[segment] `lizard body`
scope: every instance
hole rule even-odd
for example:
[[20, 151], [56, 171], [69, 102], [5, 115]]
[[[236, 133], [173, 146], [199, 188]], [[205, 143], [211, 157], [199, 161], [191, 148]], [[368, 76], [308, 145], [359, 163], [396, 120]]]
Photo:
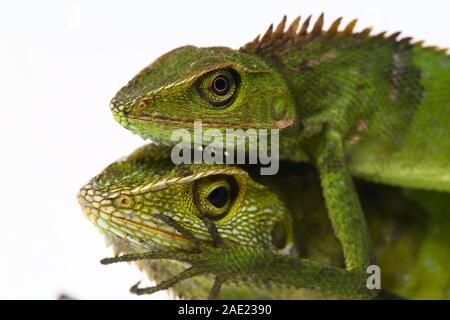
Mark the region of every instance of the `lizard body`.
[[[156, 281], [169, 281], [187, 268], [187, 264], [177, 260], [177, 254], [190, 255], [191, 265], [217, 264], [215, 271], [206, 269], [198, 276], [173, 284], [172, 291], [182, 298], [205, 298], [214, 281], [213, 275], [226, 274], [227, 280], [218, 294], [219, 299], [305, 299], [339, 297], [346, 296], [331, 294], [337, 291], [319, 285], [328, 284], [326, 275], [314, 277], [316, 285], [307, 284], [305, 289], [295, 279], [296, 273], [290, 273], [288, 278], [277, 279], [277, 273], [295, 266], [292, 262], [307, 258], [313, 262], [333, 267], [342, 267], [344, 263], [340, 245], [333, 233], [322, 197], [319, 180], [313, 166], [284, 163], [278, 176], [259, 177], [251, 167], [204, 165], [175, 165], [170, 162], [170, 149], [147, 144], [123, 160], [113, 163], [81, 189], [79, 196], [80, 204], [90, 220], [104, 233], [117, 252], [128, 254], [144, 254], [148, 252], [161, 251], [175, 254], [170, 260], [140, 260], [138, 264]], [[425, 206], [434, 196], [434, 208], [422, 208], [400, 190], [361, 182], [358, 187], [375, 245], [375, 252], [381, 265], [383, 289], [406, 298], [448, 298], [449, 279], [446, 270], [449, 258], [445, 245], [445, 227], [450, 223], [444, 211], [450, 200], [439, 193], [420, 192], [409, 197], [415, 199], [420, 198]], [[158, 217], [160, 215], [169, 217], [209, 248], [205, 257], [199, 253], [192, 238]], [[264, 263], [248, 266], [248, 261], [240, 259], [239, 250], [256, 253], [274, 264], [264, 270]], [[202, 219], [206, 216], [212, 219], [223, 245], [215, 246], [211, 230]], [[238, 253], [234, 255], [224, 250], [224, 246]], [[227, 274], [227, 269], [234, 270], [232, 274]], [[320, 268], [322, 272], [333, 270]], [[224, 201], [224, 187], [227, 191]]]

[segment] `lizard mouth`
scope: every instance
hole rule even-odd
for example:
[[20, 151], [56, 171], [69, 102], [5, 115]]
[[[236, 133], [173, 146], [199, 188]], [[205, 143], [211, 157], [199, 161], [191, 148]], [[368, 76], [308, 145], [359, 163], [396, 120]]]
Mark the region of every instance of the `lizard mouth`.
[[121, 213], [118, 209], [114, 211], [108, 209], [94, 201], [89, 201], [93, 198], [85, 195], [79, 194], [78, 201], [84, 213], [91, 222], [98, 228], [103, 231], [111, 233], [135, 247], [146, 250], [155, 249], [176, 249], [188, 251], [193, 251], [195, 247], [191, 240], [184, 237], [171, 227], [164, 224], [158, 224], [151, 220], [139, 220], [134, 215]]
[[122, 122], [127, 123], [130, 121], [137, 123], [143, 123], [147, 124], [150, 123], [168, 125], [193, 126], [195, 121], [201, 121], [201, 126], [209, 128], [237, 128], [245, 130], [250, 129], [258, 129], [267, 128], [267, 126], [262, 125], [259, 123], [252, 122], [232, 123], [222, 123], [217, 121], [211, 122], [205, 121], [200, 119], [196, 120], [192, 120], [174, 119], [162, 116], [138, 116], [123, 115], [120, 117]]
[[[195, 130], [194, 122], [198, 120], [191, 120], [173, 119], [161, 116], [134, 116], [122, 114], [115, 114], [114, 117], [118, 123], [122, 125], [126, 129], [146, 140], [156, 143], [171, 144], [170, 139], [174, 130], [181, 129]], [[294, 119], [287, 119], [285, 120], [274, 121], [273, 123], [264, 125], [251, 122], [243, 123], [240, 124], [236, 123], [210, 122], [205, 122], [202, 120], [201, 125], [202, 129], [234, 130], [238, 128], [245, 132], [250, 129], [255, 130], [270, 128], [282, 130], [291, 127], [294, 123]]]

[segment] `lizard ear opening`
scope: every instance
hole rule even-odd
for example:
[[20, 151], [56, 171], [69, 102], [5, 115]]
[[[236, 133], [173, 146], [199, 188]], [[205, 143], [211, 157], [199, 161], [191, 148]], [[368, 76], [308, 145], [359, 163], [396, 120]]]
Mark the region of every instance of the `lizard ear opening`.
[[273, 245], [278, 249], [282, 249], [286, 247], [288, 238], [288, 234], [286, 229], [286, 225], [284, 223], [279, 221], [274, 226], [271, 233], [271, 240]]

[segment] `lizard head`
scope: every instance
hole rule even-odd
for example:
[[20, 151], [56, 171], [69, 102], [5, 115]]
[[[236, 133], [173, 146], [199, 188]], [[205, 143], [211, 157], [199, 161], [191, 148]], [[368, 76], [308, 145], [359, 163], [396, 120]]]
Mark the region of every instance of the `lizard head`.
[[145, 138], [173, 145], [171, 138], [173, 130], [182, 128], [192, 131], [194, 121], [202, 121], [203, 127], [217, 129], [224, 134], [226, 129], [247, 128], [282, 129], [293, 126], [295, 114], [293, 99], [285, 82], [281, 75], [260, 58], [254, 55], [223, 47], [200, 48], [192, 46], [185, 46], [166, 53], [144, 69], [123, 87], [112, 100], [110, 105], [115, 119], [125, 127]]
[[[114, 239], [115, 247], [127, 248], [139, 252], [155, 249], [168, 251], [173, 250], [191, 251], [195, 249], [194, 242], [175, 227], [180, 226], [206, 245], [213, 246], [213, 240], [204, 218], [213, 221], [222, 240], [227, 244], [275, 250], [286, 253], [292, 246], [293, 238], [290, 217], [283, 203], [278, 196], [262, 185], [256, 182], [242, 168], [220, 165], [174, 165], [170, 160], [170, 149], [148, 145], [137, 150], [126, 158], [110, 165], [81, 189], [78, 196], [79, 203], [87, 217], [101, 230]], [[168, 218], [177, 225], [167, 223]]]

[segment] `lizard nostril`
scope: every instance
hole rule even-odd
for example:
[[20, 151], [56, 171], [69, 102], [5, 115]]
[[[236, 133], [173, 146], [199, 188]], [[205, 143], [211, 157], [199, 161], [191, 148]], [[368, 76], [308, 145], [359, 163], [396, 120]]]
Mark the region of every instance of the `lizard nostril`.
[[147, 108], [148, 104], [144, 101], [140, 101], [137, 105], [137, 107], [136, 105], [137, 109], [142, 110]]
[[113, 200], [113, 205], [117, 207], [118, 208], [131, 208], [133, 205], [133, 198], [127, 195], [121, 195]]

